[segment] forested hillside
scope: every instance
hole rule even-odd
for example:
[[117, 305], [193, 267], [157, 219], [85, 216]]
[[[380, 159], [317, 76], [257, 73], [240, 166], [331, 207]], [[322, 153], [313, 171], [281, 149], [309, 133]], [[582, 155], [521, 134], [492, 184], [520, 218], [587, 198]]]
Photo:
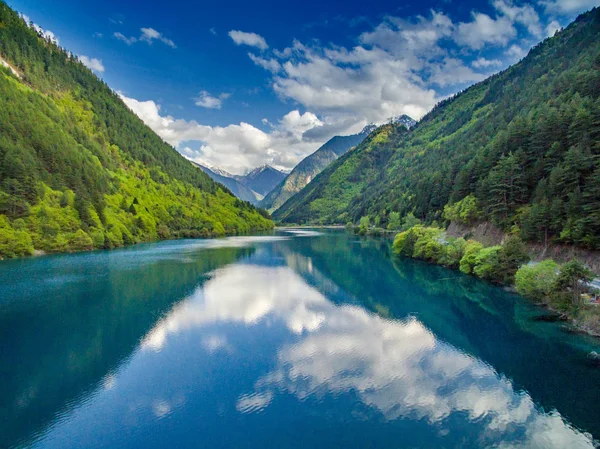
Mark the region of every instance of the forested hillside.
[[118, 247], [122, 245], [159, 238], [220, 235], [269, 228], [273, 225], [251, 205], [237, 199], [186, 160], [165, 143], [125, 106], [118, 96], [72, 55], [41, 36], [4, 3], [0, 2], [0, 57], [11, 67], [0, 65], [0, 258], [32, 254], [34, 250], [63, 251]]
[[596, 8], [580, 17], [566, 29], [536, 46], [523, 61], [439, 104], [410, 131], [393, 125], [382, 127], [359, 146], [336, 161], [301, 192], [283, 205], [275, 214], [275, 218], [288, 223], [322, 222], [344, 224], [368, 216], [386, 226], [392, 217], [414, 216], [424, 222], [471, 221], [487, 220], [528, 240], [565, 242], [600, 249], [600, 10]]
[[347, 136], [335, 136], [328, 141], [316, 151], [301, 161], [284, 180], [283, 180], [258, 204], [268, 210], [276, 210], [292, 196], [297, 193], [309, 183], [318, 174], [326, 167], [351, 148], [362, 142], [368, 134], [376, 128], [374, 125], [368, 125], [361, 133]]

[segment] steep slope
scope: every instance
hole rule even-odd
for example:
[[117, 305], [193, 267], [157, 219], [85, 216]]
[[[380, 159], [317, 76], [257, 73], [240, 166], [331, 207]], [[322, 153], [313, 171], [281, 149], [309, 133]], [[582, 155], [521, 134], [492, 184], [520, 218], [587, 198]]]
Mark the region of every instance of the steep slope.
[[215, 181], [222, 184], [230, 190], [232, 194], [243, 201], [247, 201], [254, 205], [258, 203], [257, 195], [253, 191], [229, 174], [219, 170], [215, 170], [198, 163], [192, 162], [192, 163], [203, 171]]
[[259, 204], [266, 209], [271, 210], [275, 210], [291, 197], [307, 185], [318, 174], [326, 167], [351, 148], [361, 143], [367, 136], [371, 132], [376, 128], [374, 125], [369, 125], [358, 134], [347, 136], [335, 136], [323, 145], [316, 151], [301, 161], [284, 180], [277, 185]]
[[0, 57], [7, 63], [0, 66], [0, 194], [0, 257], [28, 255], [35, 249], [50, 251], [64, 251], [114, 247], [158, 238], [218, 235], [270, 228], [272, 224], [249, 204], [237, 199], [192, 165], [164, 142], [127, 108], [120, 98], [72, 55], [43, 38], [4, 3], [0, 2]]
[[328, 223], [356, 222], [361, 216], [379, 217], [385, 227], [392, 211], [404, 216], [410, 213], [427, 222], [438, 220], [488, 220], [529, 240], [552, 240], [598, 248], [600, 244], [600, 11], [595, 9], [580, 17], [565, 30], [539, 44], [518, 64], [441, 103], [408, 132], [395, 125], [388, 125], [379, 129], [354, 150], [347, 153], [320, 174], [303, 190], [277, 210], [274, 218], [289, 223], [319, 222]]
[[266, 164], [265, 165], [258, 167], [244, 175], [233, 176], [234, 178], [253, 191], [264, 197], [266, 195], [280, 182], [286, 177], [286, 173], [280, 171]]

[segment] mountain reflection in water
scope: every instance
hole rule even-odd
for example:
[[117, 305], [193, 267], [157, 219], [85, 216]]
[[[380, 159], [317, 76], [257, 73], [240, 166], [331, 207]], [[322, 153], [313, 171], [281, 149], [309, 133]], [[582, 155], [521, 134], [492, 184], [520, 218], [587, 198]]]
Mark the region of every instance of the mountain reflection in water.
[[[519, 299], [467, 277], [458, 282], [477, 283], [467, 296], [443, 303], [429, 288], [438, 267], [395, 264], [387, 257], [385, 241], [362, 241], [334, 232], [213, 241], [206, 248], [191, 250], [184, 245], [167, 251], [170, 269], [153, 271], [157, 281], [149, 287], [172, 299], [163, 304], [170, 304], [141, 335], [131, 353], [97, 381], [94, 389], [69, 395], [78, 399], [62, 406], [57, 402], [54, 418], [20, 437], [20, 445], [39, 447], [160, 447], [166, 444], [184, 447], [329, 447], [339, 445], [346, 447], [467, 447], [593, 448], [592, 430], [570, 420], [579, 419], [559, 391], [544, 391], [542, 404], [531, 393], [518, 369], [498, 358], [502, 370], [480, 356], [488, 350], [460, 326], [466, 314], [492, 331], [478, 336], [483, 341], [504, 334], [498, 345], [509, 345], [509, 351], [542, 349], [553, 334], [537, 335], [537, 328], [526, 329], [514, 319], [515, 311], [527, 307]], [[195, 265], [195, 287], [181, 288], [181, 274]], [[123, 270], [131, 281], [145, 268], [123, 266], [117, 263], [110, 270]], [[112, 332], [128, 322], [97, 324], [97, 331]], [[577, 373], [597, 382], [597, 372], [579, 367]], [[560, 407], [546, 408], [563, 401], [571, 419], [565, 419]], [[589, 344], [573, 337], [573, 352]], [[484, 297], [489, 288], [498, 296], [492, 304]], [[118, 313], [126, 307], [107, 296]], [[137, 253], [142, 259], [151, 244]], [[229, 262], [219, 251], [228, 251]], [[425, 273], [420, 282], [414, 273]], [[364, 278], [353, 274], [363, 269]], [[410, 309], [398, 313], [397, 306]], [[152, 267], [159, 259], [142, 266]], [[97, 357], [111, 358], [108, 352]], [[512, 375], [520, 379], [516, 387]]]

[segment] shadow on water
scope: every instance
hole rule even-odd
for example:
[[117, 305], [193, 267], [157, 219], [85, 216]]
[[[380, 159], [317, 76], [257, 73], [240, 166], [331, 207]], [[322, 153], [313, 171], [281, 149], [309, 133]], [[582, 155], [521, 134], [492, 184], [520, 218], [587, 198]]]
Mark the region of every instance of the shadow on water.
[[0, 413], [5, 419], [0, 420], [0, 447], [9, 447], [26, 443], [29, 438], [36, 435], [58, 415], [66, 413], [101, 383], [106, 381], [133, 352], [141, 339], [174, 304], [188, 295], [206, 280], [206, 273], [249, 256], [254, 249], [239, 247], [206, 249], [195, 243], [178, 241], [107, 252], [98, 252], [44, 257], [36, 259], [3, 262], [0, 269], [0, 339], [2, 350], [2, 365], [0, 369]]
[[[279, 248], [293, 258], [294, 253], [302, 255], [310, 260], [310, 266], [345, 293], [335, 295], [327, 294], [341, 302], [356, 302], [385, 318], [401, 319], [414, 315], [440, 339], [490, 365], [496, 372], [509, 378], [517, 389], [522, 389], [530, 393], [535, 403], [547, 411], [557, 410], [576, 426], [595, 435], [600, 435], [600, 369], [591, 364], [588, 355], [590, 351], [598, 351], [600, 342], [596, 339], [566, 333], [560, 323], [539, 322], [535, 318], [541, 314], [539, 308], [523, 299], [502, 289], [456, 271], [418, 261], [397, 258], [390, 252], [390, 239], [358, 239], [339, 233], [328, 239], [296, 239], [291, 249]], [[322, 285], [307, 269], [296, 262], [296, 268], [315, 286]]]

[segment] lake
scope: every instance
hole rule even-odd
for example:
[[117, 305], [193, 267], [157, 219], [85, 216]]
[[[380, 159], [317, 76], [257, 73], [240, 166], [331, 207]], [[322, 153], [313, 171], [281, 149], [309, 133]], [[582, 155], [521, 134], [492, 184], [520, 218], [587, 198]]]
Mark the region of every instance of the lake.
[[600, 434], [600, 369], [587, 358], [590, 351], [600, 351], [598, 340], [567, 332], [560, 324], [537, 320], [543, 311], [517, 296], [461, 273], [411, 260], [399, 260], [391, 255], [389, 239], [360, 239], [342, 232], [302, 230], [252, 237], [160, 242], [122, 249], [0, 262], [0, 447], [88, 448], [459, 448], [592, 448]]

